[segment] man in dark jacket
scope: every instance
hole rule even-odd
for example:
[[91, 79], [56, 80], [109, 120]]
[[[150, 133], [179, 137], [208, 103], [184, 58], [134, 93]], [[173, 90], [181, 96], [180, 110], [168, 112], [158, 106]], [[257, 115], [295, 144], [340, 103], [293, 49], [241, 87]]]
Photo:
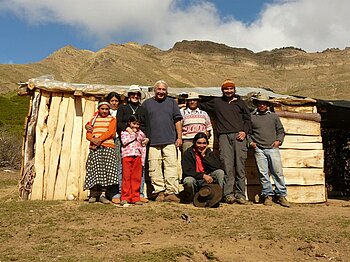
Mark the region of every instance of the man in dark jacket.
[[193, 141], [193, 145], [188, 149], [184, 153], [182, 160], [183, 181], [184, 191], [186, 195], [186, 200], [192, 201], [195, 193], [199, 190], [200, 186], [204, 183], [209, 183], [207, 184], [215, 183], [219, 184], [221, 188], [223, 188], [224, 180], [224, 171], [220, 169], [221, 165], [220, 161], [208, 146], [208, 138], [204, 132], [200, 132], [195, 135]]
[[246, 137], [251, 129], [251, 118], [249, 109], [244, 101], [239, 96], [235, 94], [235, 84], [232, 80], [226, 79], [221, 86], [222, 93], [222, 97], [217, 97], [205, 103], [200, 103], [200, 109], [213, 113], [216, 119], [217, 131], [219, 139], [220, 158], [225, 172], [225, 179], [224, 192], [225, 202], [229, 204], [236, 202], [239, 204], [250, 204], [246, 199], [245, 191], [246, 186], [245, 177], [245, 162], [247, 158], [247, 152], [248, 150]]

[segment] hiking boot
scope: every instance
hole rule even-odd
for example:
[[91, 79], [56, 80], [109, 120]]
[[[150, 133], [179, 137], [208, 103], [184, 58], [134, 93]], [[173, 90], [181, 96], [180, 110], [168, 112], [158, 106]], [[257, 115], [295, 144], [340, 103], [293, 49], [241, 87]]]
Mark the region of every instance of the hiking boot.
[[95, 203], [97, 200], [97, 198], [95, 197], [90, 197], [88, 201], [90, 203]]
[[120, 198], [113, 198], [112, 201], [113, 204], [120, 204], [121, 201]]
[[143, 202], [141, 201], [137, 201], [133, 204], [138, 205], [143, 205]]
[[164, 192], [159, 192], [158, 195], [155, 200], [157, 202], [164, 202], [165, 198], [165, 196]]
[[264, 203], [263, 204], [267, 206], [272, 206], [273, 201], [272, 203], [272, 197], [270, 196], [266, 196], [264, 200]]
[[233, 204], [236, 200], [234, 196], [232, 195], [227, 195], [225, 198], [225, 203], [229, 204]]
[[180, 201], [180, 199], [174, 194], [170, 194], [166, 196], [165, 195], [164, 202], [172, 202], [179, 203]]
[[140, 202], [144, 203], [148, 203], [150, 201], [146, 198], [142, 197], [140, 197]]
[[102, 195], [101, 197], [100, 195], [99, 202], [100, 202], [104, 204], [109, 204], [110, 202], [106, 197]]
[[252, 203], [250, 202], [243, 197], [238, 197], [240, 198], [236, 198], [236, 203], [242, 205], [249, 205]]
[[277, 197], [276, 202], [278, 204], [284, 207], [290, 207], [290, 204], [285, 197]]

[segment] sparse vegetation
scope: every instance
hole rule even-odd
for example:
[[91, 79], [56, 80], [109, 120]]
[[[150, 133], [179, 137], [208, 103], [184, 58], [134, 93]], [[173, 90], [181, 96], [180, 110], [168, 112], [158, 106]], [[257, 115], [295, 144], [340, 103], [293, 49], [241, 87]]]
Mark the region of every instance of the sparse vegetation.
[[[256, 204], [251, 206], [225, 205], [215, 209], [196, 208], [191, 205], [152, 202], [144, 206], [126, 208], [100, 204], [91, 204], [81, 201], [19, 201], [16, 183], [20, 174], [0, 171], [0, 242], [0, 261], [153, 261], [290, 261], [315, 260], [348, 261], [350, 257], [350, 222], [348, 213], [350, 206], [348, 201], [332, 200], [327, 204], [309, 205], [294, 204], [290, 209], [275, 205], [271, 207]], [[185, 212], [191, 217], [191, 223], [187, 224], [180, 216]]]
[[22, 140], [23, 134], [24, 120], [26, 116], [28, 111], [29, 97], [20, 97], [13, 93], [6, 96], [0, 96], [0, 167], [10, 166], [17, 169], [20, 167], [21, 158], [21, 154]]

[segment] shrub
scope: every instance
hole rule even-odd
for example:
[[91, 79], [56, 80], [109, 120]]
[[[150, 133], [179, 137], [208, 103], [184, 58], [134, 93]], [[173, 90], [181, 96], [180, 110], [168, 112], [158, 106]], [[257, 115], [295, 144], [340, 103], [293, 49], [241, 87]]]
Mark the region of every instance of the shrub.
[[19, 169], [21, 164], [21, 153], [22, 143], [21, 138], [17, 136], [6, 131], [0, 129], [0, 167], [7, 167], [11, 166], [12, 168]]

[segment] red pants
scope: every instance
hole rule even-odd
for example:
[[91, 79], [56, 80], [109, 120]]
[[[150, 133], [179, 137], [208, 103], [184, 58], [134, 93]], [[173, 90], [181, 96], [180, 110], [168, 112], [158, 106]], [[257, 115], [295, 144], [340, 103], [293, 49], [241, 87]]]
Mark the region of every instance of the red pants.
[[140, 201], [140, 190], [142, 174], [142, 165], [141, 156], [130, 156], [122, 158], [122, 191], [121, 200], [125, 200], [130, 203], [134, 203]]

